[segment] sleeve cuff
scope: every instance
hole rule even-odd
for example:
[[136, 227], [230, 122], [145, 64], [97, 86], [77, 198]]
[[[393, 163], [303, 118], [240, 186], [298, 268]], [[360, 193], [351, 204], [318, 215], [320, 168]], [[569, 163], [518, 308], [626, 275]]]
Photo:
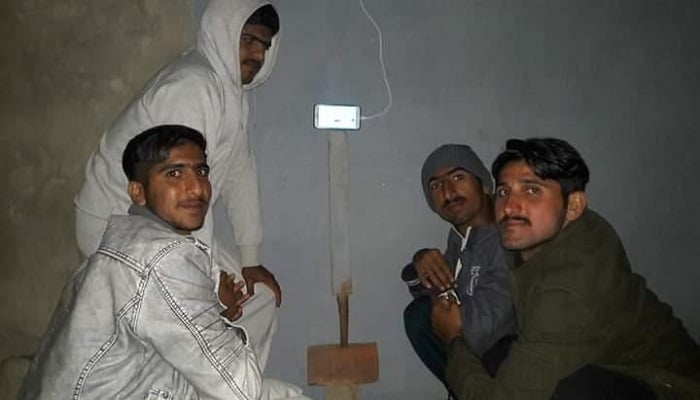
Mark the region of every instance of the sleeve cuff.
[[241, 257], [241, 261], [242, 267], [248, 267], [261, 265], [258, 258], [258, 252], [259, 246], [255, 245], [245, 245], [243, 246], [239, 246]]
[[220, 315], [221, 320], [222, 320], [226, 327], [226, 328], [231, 330], [234, 329], [238, 331], [240, 337], [244, 344], [250, 344], [249, 334], [245, 327], [236, 322], [230, 320], [224, 316]]

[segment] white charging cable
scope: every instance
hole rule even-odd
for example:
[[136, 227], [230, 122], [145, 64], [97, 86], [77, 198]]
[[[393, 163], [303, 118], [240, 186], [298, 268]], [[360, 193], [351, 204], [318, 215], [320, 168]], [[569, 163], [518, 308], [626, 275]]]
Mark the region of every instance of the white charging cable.
[[368, 116], [361, 116], [360, 119], [363, 120], [369, 120], [378, 117], [384, 116], [388, 112], [392, 105], [393, 98], [389, 82], [387, 76], [383, 53], [383, 45], [382, 34], [381, 30], [378, 25], [370, 14], [367, 10], [364, 4], [363, 0], [359, 0], [360, 5], [363, 11], [367, 17], [373, 25], [378, 34], [379, 50], [379, 59], [386, 88], [388, 97], [388, 101], [386, 106], [381, 112]]

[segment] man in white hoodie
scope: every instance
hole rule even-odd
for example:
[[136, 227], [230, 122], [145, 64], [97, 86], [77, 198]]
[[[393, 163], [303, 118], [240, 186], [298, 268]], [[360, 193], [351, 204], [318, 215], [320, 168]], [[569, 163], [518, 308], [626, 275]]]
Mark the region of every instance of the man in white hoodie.
[[[247, 92], [262, 84], [269, 76], [277, 54], [279, 38], [279, 17], [267, 0], [210, 0], [203, 14], [194, 48], [181, 55], [157, 73], [137, 96], [121, 113], [102, 137], [98, 148], [87, 161], [85, 182], [75, 199], [77, 239], [82, 258], [90, 256], [97, 248], [110, 214], [127, 214], [130, 201], [125, 190], [127, 182], [121, 170], [121, 156], [128, 141], [140, 132], [157, 125], [170, 124], [185, 125], [203, 133], [209, 146], [207, 157], [211, 166], [210, 177], [212, 190], [211, 204], [221, 199], [230, 221], [239, 250], [240, 260], [213, 238], [213, 213], [209, 210], [204, 225], [195, 235], [213, 247], [216, 261], [222, 269], [245, 279], [248, 293], [252, 295], [239, 322], [247, 329], [260, 364], [264, 368], [269, 352], [269, 344], [276, 327], [276, 307], [281, 303], [281, 291], [274, 277], [258, 260], [258, 248], [262, 240], [262, 229], [256, 166], [247, 138], [248, 103]], [[253, 288], [258, 281], [263, 284]]]

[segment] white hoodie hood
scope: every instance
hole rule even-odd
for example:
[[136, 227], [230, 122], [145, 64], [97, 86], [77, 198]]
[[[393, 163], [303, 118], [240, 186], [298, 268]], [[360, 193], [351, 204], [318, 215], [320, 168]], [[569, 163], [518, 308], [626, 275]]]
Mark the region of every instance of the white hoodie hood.
[[[239, 48], [241, 32], [246, 20], [259, 8], [269, 4], [269, 1], [261, 0], [210, 0], [203, 14], [197, 37], [196, 47], [208, 60], [217, 74], [223, 79], [227, 77], [236, 89], [241, 87]], [[273, 36], [270, 49], [266, 52], [264, 64], [251, 83], [243, 86], [248, 91], [260, 85], [268, 78], [275, 63], [279, 42], [280, 32]]]

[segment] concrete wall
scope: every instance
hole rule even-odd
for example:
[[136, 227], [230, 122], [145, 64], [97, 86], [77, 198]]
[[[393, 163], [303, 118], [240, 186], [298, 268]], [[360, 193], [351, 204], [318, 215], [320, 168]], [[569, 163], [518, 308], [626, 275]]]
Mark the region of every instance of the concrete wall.
[[[4, 227], [0, 237], [0, 359], [31, 354], [50, 317], [64, 281], [77, 266], [77, 250], [74, 237], [72, 199], [81, 184], [86, 158], [96, 146], [102, 132], [125, 104], [157, 69], [188, 46], [192, 37], [190, 4], [184, 0], [103, 0], [77, 1], [7, 0], [0, 7], [0, 36], [2, 40], [0, 78], [0, 166], [4, 172], [0, 177], [4, 189], [0, 202], [0, 225]], [[12, 390], [13, 382], [0, 382], [0, 397]], [[13, 365], [0, 363], [0, 373], [14, 373]]]
[[[636, 271], [642, 273], [661, 298], [672, 304], [696, 338], [700, 337], [700, 307], [690, 294], [700, 280], [696, 195], [700, 160], [694, 156], [699, 143], [700, 57], [696, 51], [700, 5], [693, 1], [546, 1], [366, 0], [366, 5], [382, 28], [387, 66], [395, 104], [385, 117], [364, 122], [362, 130], [350, 138], [351, 254], [354, 288], [351, 304], [350, 341], [377, 341], [380, 352], [380, 381], [362, 388], [362, 399], [444, 399], [444, 391], [417, 360], [404, 336], [400, 314], [409, 298], [398, 273], [418, 247], [443, 246], [447, 228], [425, 205], [418, 180], [420, 166], [427, 153], [444, 142], [469, 142], [489, 164], [508, 137], [555, 136], [568, 140], [580, 150], [591, 168], [590, 203], [617, 227]], [[3, 6], [0, 28], [5, 45], [0, 102], [3, 177], [4, 181], [0, 283], [0, 333], [27, 348], [3, 346], [3, 355], [31, 352], [32, 340], [45, 326], [62, 281], [75, 264], [71, 199], [80, 184], [83, 164], [101, 132], [146, 79], [190, 41], [190, 14], [202, 1], [14, 0]], [[326, 0], [277, 1], [283, 24], [282, 45], [274, 74], [252, 100], [251, 139], [258, 159], [266, 234], [262, 260], [276, 274], [285, 291], [279, 331], [268, 366], [269, 375], [304, 384], [306, 346], [337, 341], [336, 305], [331, 293], [328, 242], [327, 137], [312, 128], [312, 106], [317, 102], [360, 103], [366, 116], [382, 109], [387, 101], [377, 57], [377, 36], [356, 1]], [[315, 399], [323, 396], [320, 388], [306, 388]]]

